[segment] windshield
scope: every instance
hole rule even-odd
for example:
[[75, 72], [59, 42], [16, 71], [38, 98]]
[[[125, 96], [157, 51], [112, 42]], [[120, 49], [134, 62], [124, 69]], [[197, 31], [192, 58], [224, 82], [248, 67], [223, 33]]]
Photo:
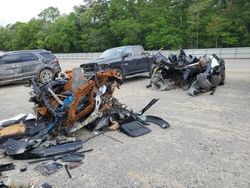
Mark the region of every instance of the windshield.
[[104, 51], [102, 55], [101, 54], [100, 58], [109, 58], [116, 57], [120, 57], [122, 52], [125, 48], [126, 47], [117, 47], [119, 48], [114, 48]]

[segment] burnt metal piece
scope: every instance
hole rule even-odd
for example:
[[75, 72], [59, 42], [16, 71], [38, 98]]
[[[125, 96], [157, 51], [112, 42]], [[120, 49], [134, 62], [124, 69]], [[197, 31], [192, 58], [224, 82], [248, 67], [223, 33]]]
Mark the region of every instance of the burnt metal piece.
[[61, 159], [63, 163], [64, 162], [79, 162], [83, 160], [85, 156], [85, 154], [81, 154], [81, 155], [76, 153], [74, 154], [70, 154], [65, 156]]
[[20, 114], [12, 118], [3, 120], [0, 121], [0, 126], [1, 128], [6, 127], [8, 127], [10, 125], [17, 124], [24, 120], [26, 120], [24, 119], [28, 116], [25, 114]]
[[47, 176], [57, 171], [61, 168], [63, 167], [63, 165], [57, 162], [48, 162], [50, 163], [45, 163], [39, 164], [39, 165], [35, 167], [35, 170], [42, 174], [43, 175]]
[[15, 169], [15, 165], [12, 163], [7, 163], [5, 164], [1, 164], [0, 167], [0, 173], [4, 171], [14, 170]]
[[71, 176], [70, 172], [68, 168], [68, 165], [66, 163], [65, 168], [65, 169], [69, 178], [71, 179], [72, 178], [72, 174]]
[[149, 125], [145, 120], [145, 119], [142, 115], [151, 107], [160, 99], [158, 99], [155, 98], [151, 100], [142, 110], [137, 113], [135, 113], [131, 110], [132, 111], [125, 111], [127, 114], [124, 119], [123, 119], [119, 121], [118, 121], [120, 125], [129, 124], [127, 123], [136, 122], [140, 122], [140, 124], [145, 125]]
[[[117, 85], [119, 79], [119, 75], [117, 71], [113, 70], [107, 70], [95, 73], [95, 76], [87, 79], [83, 77], [81, 68], [77, 68], [72, 71], [66, 71], [67, 79], [61, 79], [53, 81], [42, 86], [38, 86], [38, 84], [33, 80], [33, 89], [34, 91], [30, 101], [35, 103], [36, 106], [34, 110], [37, 112], [38, 118], [51, 119], [52, 116], [59, 118], [58, 124], [63, 127], [68, 127], [66, 126], [72, 125], [80, 120], [86, 120], [89, 116], [95, 109], [95, 96], [96, 98], [95, 90], [100, 88], [104, 86], [107, 87], [113, 88], [113, 86], [117, 87], [120, 85]], [[113, 90], [109, 89], [104, 93], [105, 97], [112, 97]], [[84, 122], [83, 126], [87, 125]], [[95, 119], [94, 117], [89, 119]], [[56, 126], [52, 126], [53, 129]], [[82, 128], [80, 126], [76, 128]]]
[[141, 111], [136, 114], [141, 115], [142, 115], [151, 107], [160, 99], [158, 99], [155, 98], [151, 100]]
[[64, 136], [60, 135], [62, 136], [57, 136], [56, 141], [57, 144], [61, 144], [69, 142], [73, 142], [77, 140], [76, 137], [68, 137]]
[[87, 149], [89, 150], [78, 151], [77, 154], [82, 154], [86, 153], [91, 152], [94, 150], [92, 149]]
[[136, 137], [141, 136], [150, 132], [151, 132], [151, 130], [143, 125], [141, 122], [137, 121], [132, 121], [132, 122], [124, 124], [120, 126], [120, 130], [127, 135], [132, 137]]
[[32, 151], [31, 152], [31, 153], [39, 156], [40, 157], [49, 157], [54, 156], [71, 152], [78, 150], [82, 148], [82, 141], [80, 140], [76, 140], [78, 141], [66, 143], [64, 144], [60, 144], [53, 146], [41, 149], [39, 148], [38, 150], [37, 148]]
[[170, 124], [166, 121], [159, 117], [150, 115], [145, 116], [146, 119], [144, 120], [147, 122], [153, 123], [159, 125], [161, 128], [166, 129], [164, 128], [169, 128], [170, 126]]
[[93, 149], [88, 149], [90, 150], [86, 150], [73, 153], [60, 155], [56, 156], [50, 157], [45, 158], [32, 161], [28, 162], [28, 164], [32, 164], [44, 161], [52, 160], [56, 160], [55, 161], [63, 158], [67, 156], [69, 156], [75, 154], [79, 156], [83, 156], [84, 154], [85, 153], [93, 151]]
[[101, 130], [108, 126], [110, 123], [110, 117], [108, 116], [104, 117], [101, 117], [100, 120], [99, 118], [94, 129], [97, 130]]
[[[28, 129], [28, 134], [29, 136], [33, 136], [37, 134], [46, 128], [46, 127], [45, 123], [40, 123], [37, 125], [33, 124], [33, 126], [31, 126], [27, 125], [29, 126]], [[26, 122], [24, 122], [25, 124], [26, 126]]]
[[0, 187], [3, 188], [9, 188], [7, 185], [6, 186], [2, 180], [0, 180]]
[[82, 162], [69, 162], [67, 165], [68, 169], [73, 169], [80, 166], [80, 165], [84, 163]]
[[8, 139], [6, 143], [5, 141], [4, 145], [3, 143], [6, 154], [10, 156], [20, 154], [25, 152], [28, 145], [28, 143], [24, 141], [19, 141], [12, 139]]
[[25, 172], [27, 170], [27, 166], [23, 166], [20, 168], [20, 172]]
[[52, 188], [52, 186], [47, 183], [43, 183], [39, 188]]

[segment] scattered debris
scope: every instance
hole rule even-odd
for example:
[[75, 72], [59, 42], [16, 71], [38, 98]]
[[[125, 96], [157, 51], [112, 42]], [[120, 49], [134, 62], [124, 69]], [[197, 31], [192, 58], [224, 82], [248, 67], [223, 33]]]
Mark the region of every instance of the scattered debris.
[[36, 171], [43, 175], [47, 176], [51, 174], [56, 172], [57, 171], [64, 166], [62, 165], [64, 164], [61, 164], [57, 162], [47, 162], [49, 163], [44, 163], [38, 164], [35, 168]]
[[1, 128], [6, 127], [10, 125], [11, 125], [15, 124], [26, 118], [28, 116], [25, 114], [20, 114], [16, 116], [15, 117], [3, 120], [0, 121], [0, 126]]
[[4, 148], [7, 155], [10, 156], [14, 156], [19, 154], [23, 154], [25, 152], [28, 145], [28, 143], [26, 141], [22, 140], [15, 140], [11, 138], [10, 138], [3, 144], [3, 148]]
[[[57, 171], [64, 166], [69, 177], [72, 177], [68, 170], [82, 165], [85, 153], [93, 151], [93, 149], [81, 151], [83, 142], [72, 135], [84, 127], [96, 134], [92, 138], [101, 134], [123, 144], [123, 142], [103, 133], [109, 130], [120, 130], [129, 136], [136, 137], [152, 132], [146, 125], [150, 123], [155, 123], [159, 125], [163, 128], [169, 128], [169, 123], [160, 118], [155, 116], [145, 116], [143, 114], [160, 99], [153, 99], [140, 111], [136, 113], [125, 105], [119, 102], [113, 95], [115, 88], [119, 88], [122, 83], [119, 73], [115, 70], [106, 70], [95, 73], [87, 78], [84, 77], [81, 68], [76, 68], [71, 71], [66, 71], [66, 76], [41, 85], [40, 83], [33, 79], [30, 86], [32, 89], [30, 102], [34, 103], [34, 109], [35, 115], [31, 114], [28, 115], [22, 114], [8, 120], [0, 121], [0, 148], [4, 150], [5, 154], [15, 159], [36, 159], [27, 163], [30, 164], [39, 163], [35, 170], [44, 175], [49, 175]], [[20, 169], [21, 173], [27, 170], [27, 166], [22, 166]], [[12, 169], [12, 163], [7, 165], [6, 169]], [[83, 140], [85, 142], [91, 138]], [[62, 164], [57, 161], [61, 160]]]
[[27, 165], [23, 166], [20, 168], [20, 172], [25, 172], [27, 170], [27, 166], [25, 166]]
[[82, 72], [82, 68], [76, 68], [71, 71], [67, 71], [67, 79], [51, 81], [50, 83], [40, 86], [38, 82], [33, 81], [32, 86], [34, 91], [30, 101], [35, 103], [35, 110], [40, 121], [46, 121], [55, 122], [51, 128], [55, 128], [64, 129], [66, 133], [71, 129], [72, 131], [72, 126], [78, 121], [83, 122], [80, 124], [75, 124], [81, 126], [78, 128], [73, 128], [74, 132], [87, 125], [102, 115], [104, 108], [112, 108], [112, 102], [113, 98], [112, 95], [116, 87], [118, 87], [121, 83], [116, 71], [112, 70], [102, 71], [104, 72], [98, 72], [94, 75], [88, 79], [84, 78]]
[[76, 153], [74, 154], [73, 154], [65, 156], [61, 159], [63, 163], [64, 162], [80, 162], [84, 159], [85, 155], [86, 154], [82, 154]]
[[39, 188], [52, 188], [52, 186], [47, 183], [43, 183]]
[[141, 123], [142, 122], [136, 121], [132, 121], [127, 123], [126, 123], [122, 125], [121, 126], [121, 131], [127, 135], [133, 137], [137, 137], [148, 133], [152, 131]]
[[44, 161], [52, 160], [56, 161], [60, 159], [63, 161], [61, 162], [74, 162], [78, 161], [77, 162], [82, 160], [83, 158], [84, 160], [85, 154], [86, 153], [93, 151], [93, 149], [89, 149], [89, 150], [80, 151], [72, 153], [66, 154], [50, 157], [48, 157], [44, 158], [31, 161], [28, 162], [28, 164], [32, 164], [37, 163]]
[[70, 172], [68, 168], [68, 165], [66, 165], [68, 164], [64, 165], [66, 171], [69, 178], [71, 179], [72, 178], [72, 174], [71, 176]]
[[65, 143], [63, 144], [59, 144], [52, 146], [40, 149], [41, 148], [35, 148], [32, 152], [31, 150], [31, 154], [33, 154], [38, 158], [50, 157], [55, 156], [61, 155], [66, 153], [70, 153], [80, 149], [82, 148], [82, 142], [81, 140], [77, 140], [77, 141]]
[[154, 54], [155, 63], [153, 65], [151, 78], [150, 83], [147, 88], [151, 87], [155, 90], [160, 91], [168, 90], [180, 87], [185, 90], [189, 89], [188, 94], [192, 96], [199, 93], [208, 91], [212, 91], [212, 95], [213, 94], [217, 85], [221, 84], [222, 85], [224, 84], [225, 76], [225, 61], [214, 54], [210, 56], [208, 55], [198, 58], [191, 55], [187, 56], [183, 49], [181, 49], [179, 55], [170, 54], [169, 57], [165, 57], [161, 52], [161, 50]]
[[0, 187], [3, 188], [8, 188], [8, 187], [1, 179], [0, 181]]
[[150, 115], [145, 116], [145, 119], [146, 117], [145, 122], [156, 124], [160, 126], [161, 128], [166, 129], [164, 128], [169, 128], [170, 126], [170, 124], [166, 121], [159, 117]]
[[68, 169], [73, 169], [80, 166], [82, 163], [83, 162], [69, 162], [67, 165]]
[[9, 163], [5, 164], [1, 164], [0, 167], [0, 174], [1, 176], [1, 172], [13, 170], [15, 169], [15, 165], [12, 163]]

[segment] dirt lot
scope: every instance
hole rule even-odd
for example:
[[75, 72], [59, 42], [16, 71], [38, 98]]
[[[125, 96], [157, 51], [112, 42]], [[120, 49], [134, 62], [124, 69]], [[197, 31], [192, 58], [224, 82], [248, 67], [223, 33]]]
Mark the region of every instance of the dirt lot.
[[[144, 136], [136, 138], [131, 138], [117, 131], [105, 133], [123, 142], [122, 144], [102, 135], [84, 144], [84, 149], [93, 148], [93, 152], [87, 154], [83, 165], [71, 171], [73, 178], [69, 180], [64, 169], [47, 177], [39, 175], [34, 169], [35, 165], [28, 166], [28, 170], [21, 174], [18, 169], [27, 161], [18, 161], [16, 170], [3, 175], [11, 176], [15, 179], [38, 183], [48, 182], [58, 188], [63, 187], [144, 187], [250, 187], [250, 115], [250, 60], [226, 60], [226, 84], [218, 88], [213, 96], [206, 94], [191, 98], [181, 89], [162, 92], [155, 92], [144, 87], [150, 82], [147, 77], [141, 76], [128, 79], [115, 94], [119, 100], [135, 110], [139, 110], [154, 97], [161, 98], [146, 114], [157, 115], [169, 121], [171, 128], [164, 130], [156, 125], [151, 125], [152, 132]], [[29, 95], [29, 89], [19, 85], [0, 87], [0, 119], [8, 118], [19, 113], [27, 113], [31, 111], [32, 105], [28, 103]], [[79, 66], [79, 62], [61, 62], [63, 69]], [[12, 160], [7, 158], [1, 159], [1, 163]]]

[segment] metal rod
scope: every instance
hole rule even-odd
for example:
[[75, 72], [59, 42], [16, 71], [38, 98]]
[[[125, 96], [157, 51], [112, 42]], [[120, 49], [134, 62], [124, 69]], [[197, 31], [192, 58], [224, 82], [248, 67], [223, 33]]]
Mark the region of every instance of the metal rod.
[[68, 176], [71, 180], [72, 176], [69, 171], [68, 166], [67, 164], [64, 166]]

